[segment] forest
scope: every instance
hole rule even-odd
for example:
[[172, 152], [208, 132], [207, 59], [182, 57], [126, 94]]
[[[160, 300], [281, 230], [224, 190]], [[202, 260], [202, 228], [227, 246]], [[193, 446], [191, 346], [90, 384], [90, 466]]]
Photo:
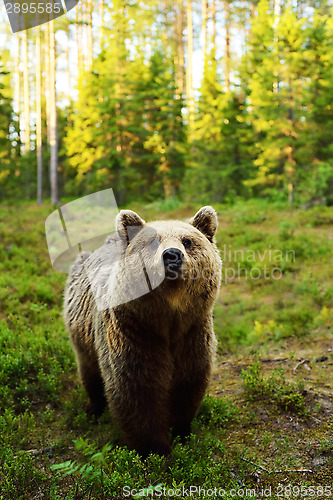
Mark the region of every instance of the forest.
[[[332, 496], [333, 447], [333, 154], [333, 0], [80, 0], [74, 9], [46, 24], [13, 34], [4, 8], [0, 16], [0, 500], [118, 500], [146, 498], [222, 498], [226, 500], [250, 498], [327, 498]], [[214, 328], [219, 345], [209, 388], [184, 443], [175, 437], [169, 458], [151, 454], [145, 460], [127, 447], [111, 411], [105, 411], [97, 422], [87, 414], [87, 396], [79, 381], [77, 365], [63, 319], [63, 301], [66, 276], [52, 266], [45, 236], [45, 219], [60, 212], [59, 205], [111, 187], [119, 207], [134, 210], [146, 220], [183, 220], [191, 218], [202, 205], [213, 205], [219, 220], [215, 239], [223, 262], [221, 288], [214, 307]], [[114, 231], [113, 220], [104, 232]]]
[[267, 198], [296, 205], [333, 204], [333, 24], [331, 0], [152, 0], [148, 2], [129, 0], [81, 0], [76, 8], [64, 16], [38, 27], [12, 34], [4, 10], [1, 17], [0, 92], [0, 200], [50, 200], [54, 205], [62, 199], [112, 187], [119, 205], [133, 202], [175, 199], [197, 201], [201, 203], [232, 203], [238, 199]]

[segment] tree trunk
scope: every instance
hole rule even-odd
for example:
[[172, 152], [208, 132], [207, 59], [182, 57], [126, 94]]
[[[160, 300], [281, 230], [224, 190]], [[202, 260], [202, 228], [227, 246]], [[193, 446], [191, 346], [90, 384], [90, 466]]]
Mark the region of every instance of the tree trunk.
[[36, 139], [37, 161], [37, 202], [39, 205], [42, 204], [42, 188], [43, 166], [42, 143], [42, 102], [41, 104], [42, 97], [41, 74], [41, 48], [40, 29], [39, 25], [36, 29]]
[[279, 67], [278, 46], [278, 36], [277, 32], [280, 19], [281, 11], [281, 0], [275, 0], [274, 5], [274, 18], [275, 16], [273, 28], [274, 28], [274, 44], [276, 51], [276, 66], [275, 64], [276, 69], [274, 71], [274, 75], [275, 79], [273, 85], [273, 91], [275, 94], [278, 93], [279, 81], [279, 76], [277, 68]]
[[178, 7], [177, 38], [177, 59], [176, 63], [177, 73], [177, 98], [182, 98], [184, 91], [184, 44], [183, 40], [184, 24], [184, 5], [183, 0], [178, 0]]
[[193, 33], [192, 10], [192, 0], [187, 0], [187, 54], [186, 77], [187, 105], [188, 105], [188, 115], [190, 134], [193, 129], [194, 123], [194, 102], [193, 79]]
[[216, 0], [212, 0], [212, 5], [211, 9], [212, 13], [213, 33], [213, 41], [214, 49], [215, 51], [216, 39]]
[[17, 144], [16, 149], [19, 156], [21, 153], [21, 81], [20, 60], [21, 44], [20, 31], [16, 35], [16, 59], [15, 64], [16, 68], [15, 77], [15, 90], [14, 94], [15, 108], [15, 112], [17, 116], [17, 138], [16, 140]]
[[274, 13], [275, 19], [279, 20], [281, 13], [281, 0], [275, 0], [274, 3]]
[[70, 29], [70, 25], [68, 22], [67, 29], [67, 35], [66, 54], [66, 74], [68, 93], [68, 101], [71, 102], [71, 87], [72, 89], [71, 80], [71, 73], [70, 52], [70, 39], [71, 33]]
[[87, 69], [91, 69], [93, 61], [93, 35], [92, 14], [93, 9], [92, 4], [92, 0], [87, 0], [87, 11], [86, 15], [87, 29], [86, 28], [87, 36]]
[[26, 154], [30, 149], [30, 107], [29, 84], [29, 79], [28, 56], [28, 49], [27, 30], [23, 30], [22, 33], [23, 59], [23, 89], [24, 125], [24, 146]]
[[47, 139], [48, 147], [50, 144], [50, 101], [49, 97], [50, 93], [50, 35], [49, 37], [50, 29], [50, 22], [45, 24], [45, 28], [44, 37], [45, 35], [44, 44], [45, 66], [46, 71], [45, 72], [45, 89], [46, 111], [46, 121], [47, 135]]
[[225, 83], [226, 91], [229, 92], [230, 90], [230, 70], [231, 66], [230, 43], [230, 6], [228, 2], [224, 1], [225, 24]]
[[82, 35], [82, 17], [83, 13], [82, 2], [79, 2], [76, 8], [76, 33], [77, 55], [77, 66], [78, 75], [79, 77], [82, 73], [84, 64], [83, 56]]
[[168, 12], [166, 3], [165, 0], [162, 4], [162, 9], [164, 21], [164, 27], [162, 35], [162, 41], [164, 52], [165, 55], [167, 53], [168, 45]]
[[50, 68], [49, 85], [49, 93], [50, 113], [49, 117], [50, 143], [50, 174], [51, 196], [51, 203], [54, 205], [58, 203], [58, 140], [57, 121], [56, 98], [56, 67], [55, 44], [54, 21], [49, 22], [50, 28], [50, 39], [49, 64]]
[[117, 10], [117, 15], [116, 19], [118, 22], [115, 35], [115, 45], [118, 51], [116, 56], [115, 71], [116, 78], [115, 87], [116, 108], [115, 112], [116, 116], [116, 150], [120, 158], [123, 151], [123, 139], [122, 122], [123, 116], [122, 109], [122, 104], [124, 88], [124, 81], [125, 69], [124, 64], [126, 64], [124, 59], [125, 47], [125, 24], [126, 20], [125, 13], [125, 7], [124, 2], [120, 1], [116, 4]]
[[104, 0], [99, 0], [99, 41], [100, 47], [99, 47], [101, 51], [103, 50], [104, 42], [104, 11], [105, 7]]
[[204, 66], [206, 65], [207, 59], [207, 30], [208, 10], [208, 4], [207, 0], [202, 0], [202, 27], [203, 47], [203, 54]]

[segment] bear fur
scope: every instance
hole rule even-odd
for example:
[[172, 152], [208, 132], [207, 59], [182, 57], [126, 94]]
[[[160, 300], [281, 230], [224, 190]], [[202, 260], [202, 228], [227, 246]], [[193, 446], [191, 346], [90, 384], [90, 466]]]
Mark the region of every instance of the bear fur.
[[[137, 450], [144, 457], [150, 453], [169, 454], [171, 450], [170, 429], [183, 439], [189, 434], [191, 424], [208, 386], [216, 346], [212, 310], [220, 285], [222, 263], [213, 238], [217, 227], [217, 217], [213, 207], [202, 207], [189, 222], [173, 221], [157, 221], [147, 224], [134, 212], [124, 209], [116, 216], [116, 233], [108, 237], [104, 245], [93, 253], [82, 252], [72, 267], [66, 285], [64, 305], [64, 317], [76, 356], [81, 380], [90, 400], [90, 411], [98, 417], [107, 404], [120, 428], [129, 448]], [[183, 260], [180, 266], [167, 269], [162, 257], [169, 248], [176, 250]], [[97, 275], [99, 295], [94, 284]]]

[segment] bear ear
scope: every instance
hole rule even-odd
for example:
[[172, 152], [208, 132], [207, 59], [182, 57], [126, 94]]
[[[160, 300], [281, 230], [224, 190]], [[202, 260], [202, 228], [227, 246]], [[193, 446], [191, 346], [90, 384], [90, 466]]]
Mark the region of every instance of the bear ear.
[[121, 210], [116, 218], [116, 229], [121, 239], [128, 244], [144, 226], [145, 222], [138, 214], [130, 210]]
[[208, 239], [208, 240], [212, 242], [218, 225], [217, 215], [214, 209], [210, 206], [204, 206], [197, 212], [193, 218], [189, 220], [189, 223], [203, 233]]

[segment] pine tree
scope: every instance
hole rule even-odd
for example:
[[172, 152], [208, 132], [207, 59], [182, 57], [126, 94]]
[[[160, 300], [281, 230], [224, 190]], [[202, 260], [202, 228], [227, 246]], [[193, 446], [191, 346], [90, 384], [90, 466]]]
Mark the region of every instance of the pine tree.
[[333, 20], [332, 15], [323, 15], [318, 12], [314, 16], [312, 25], [307, 28], [308, 41], [304, 54], [307, 66], [306, 80], [307, 84], [304, 102], [308, 110], [308, 120], [309, 126], [306, 137], [307, 144], [311, 146], [313, 157], [313, 161], [305, 166], [302, 178], [302, 199], [307, 200], [318, 197], [325, 197], [329, 203], [333, 203], [333, 106]]
[[186, 66], [186, 92], [187, 98], [188, 118], [188, 122], [190, 133], [190, 135], [193, 129], [195, 108], [194, 105], [193, 75], [193, 21], [192, 0], [187, 0], [187, 43]]
[[15, 126], [16, 132], [16, 146], [17, 154], [20, 155], [21, 153], [21, 71], [20, 67], [21, 45], [21, 33], [19, 32], [15, 34], [16, 45], [15, 50], [16, 50], [15, 67], [14, 95], [14, 108], [16, 116], [16, 122]]
[[[132, 58], [124, 42], [133, 34], [129, 21], [137, 12], [135, 7], [125, 6], [119, 0], [112, 11], [112, 36], [104, 38], [104, 50], [94, 62], [92, 71], [83, 74], [79, 90], [79, 99], [76, 112], [72, 116], [73, 126], [69, 129], [66, 144], [69, 164], [76, 170], [78, 182], [93, 189], [108, 185], [113, 186], [119, 203], [136, 195], [149, 199], [154, 191], [156, 196], [171, 196], [179, 186], [184, 163], [177, 144], [183, 141], [184, 130], [181, 113], [183, 103], [176, 91], [175, 72], [170, 56], [166, 55], [161, 48], [152, 48], [152, 55], [147, 59], [147, 55], [132, 48]], [[174, 50], [167, 47], [169, 54]]]
[[29, 77], [28, 54], [28, 39], [27, 30], [22, 30], [22, 41], [23, 63], [23, 107], [24, 129], [24, 139], [25, 153], [28, 153], [30, 150], [30, 98]]
[[305, 41], [304, 20], [297, 19], [297, 12], [290, 6], [286, 6], [279, 17], [279, 22], [275, 24], [276, 17], [269, 9], [269, 0], [260, 0], [258, 7], [258, 16], [253, 21], [251, 33], [251, 51], [246, 57], [248, 74], [249, 101], [251, 108], [251, 118], [257, 134], [257, 157], [254, 162], [257, 169], [257, 176], [246, 184], [267, 193], [272, 187], [286, 195], [292, 204], [294, 197], [294, 188], [298, 189], [302, 169], [301, 164], [310, 160], [311, 153], [303, 140], [307, 125], [304, 115], [302, 91], [304, 80], [305, 63], [303, 49]]
[[[302, 202], [318, 197], [329, 200], [333, 187], [332, 146], [333, 141], [332, 94], [333, 90], [332, 21], [330, 0], [196, 0], [152, 0], [148, 2], [98, 1], [98, 13], [91, 14], [92, 0], [84, 0], [69, 16], [56, 22], [65, 32], [68, 39], [77, 32], [77, 43], [68, 43], [59, 60], [67, 63], [56, 68], [58, 78], [72, 87], [78, 75], [78, 100], [62, 111], [62, 106], [55, 107], [54, 80], [48, 46], [49, 34], [42, 38], [41, 67], [46, 69], [38, 96], [46, 93], [46, 102], [34, 98], [32, 76], [35, 72], [33, 53], [38, 46], [38, 33], [32, 31], [16, 37], [17, 51], [7, 67], [17, 78], [2, 75], [2, 84], [9, 107], [14, 96], [14, 118], [2, 113], [1, 127], [11, 119], [10, 134], [1, 135], [6, 145], [1, 147], [1, 171], [9, 170], [6, 194], [20, 192], [23, 196], [34, 197], [36, 190], [35, 150], [28, 153], [34, 134], [32, 110], [38, 105], [36, 124], [37, 148], [41, 160], [40, 141], [48, 122], [48, 142], [53, 142], [51, 131], [56, 129], [55, 108], [58, 114], [59, 154], [52, 148], [53, 186], [57, 172], [62, 172], [61, 181], [67, 194], [81, 194], [109, 186], [114, 188], [119, 204], [135, 199], [149, 200], [186, 192], [190, 198], [205, 198], [205, 202], [232, 200], [235, 196], [266, 195]], [[197, 86], [197, 57], [200, 41], [204, 68], [201, 89], [193, 91], [192, 79]], [[97, 34], [96, 26], [101, 33], [93, 47], [94, 57], [92, 62], [91, 33]], [[26, 146], [22, 149], [20, 141], [20, 123]], [[77, 58], [78, 72], [69, 66]], [[48, 190], [48, 177], [44, 175], [44, 192]], [[44, 160], [48, 159], [49, 151], [44, 147]], [[238, 60], [240, 48], [243, 53], [241, 65]], [[71, 101], [74, 96], [70, 91], [66, 96]], [[76, 31], [72, 28], [77, 13]]]
[[37, 203], [42, 205], [43, 192], [42, 194], [43, 174], [43, 160], [42, 137], [42, 98], [41, 75], [41, 31], [39, 25], [36, 30], [36, 141], [37, 163]]
[[12, 113], [11, 100], [9, 96], [9, 90], [5, 83], [5, 79], [8, 74], [0, 58], [0, 188], [1, 198], [4, 199], [6, 195], [6, 184], [10, 175], [13, 174], [11, 167], [12, 167], [11, 158], [11, 152], [10, 129], [12, 122]]
[[54, 21], [50, 21], [49, 44], [49, 105], [49, 127], [50, 135], [49, 133], [50, 155], [50, 176], [51, 198], [51, 203], [55, 205], [59, 202], [58, 183], [58, 132], [57, 115], [56, 92], [56, 53], [55, 42]]
[[230, 29], [230, 5], [229, 0], [225, 0], [223, 3], [224, 10], [225, 24], [225, 78], [224, 76], [226, 92], [229, 92], [230, 90], [231, 57], [230, 48], [230, 36], [231, 38]]
[[[204, 71], [200, 90], [200, 94], [191, 144], [191, 154], [189, 158], [183, 191], [188, 196], [194, 197], [204, 203], [231, 200], [236, 196], [246, 192], [242, 181], [246, 179], [250, 168], [252, 159], [251, 154], [252, 150], [250, 146], [251, 127], [245, 119], [246, 115], [245, 95], [243, 90], [235, 86], [231, 92], [230, 87], [230, 41], [229, 37], [231, 28], [230, 5], [227, 6], [226, 35], [224, 64], [217, 60], [216, 51], [217, 43], [216, 38], [219, 31], [220, 13], [225, 6], [225, 2], [220, 3], [215, 0], [210, 3], [210, 18], [209, 29], [206, 35], [206, 25], [202, 22], [203, 36]], [[205, 50], [205, 40], [207, 36], [207, 50]], [[203, 19], [206, 7], [203, 6]]]
[[188, 170], [185, 185], [187, 194], [193, 193], [196, 199], [200, 200], [204, 203], [214, 202], [222, 202], [233, 200], [235, 196], [244, 194], [245, 190], [243, 182], [247, 177], [251, 164], [251, 126], [247, 121], [247, 112], [245, 102], [245, 95], [241, 89], [225, 92], [222, 86], [222, 78], [217, 72], [218, 67], [215, 54], [215, 45], [214, 43], [207, 59], [201, 88], [192, 146], [192, 157], [191, 166]]
[[142, 125], [149, 133], [144, 145], [145, 149], [153, 155], [154, 162], [157, 166], [156, 176], [163, 186], [163, 193], [165, 198], [175, 195], [180, 186], [184, 171], [184, 152], [185, 130], [182, 119], [183, 100], [178, 97], [175, 81], [175, 68], [170, 60], [161, 51], [157, 50], [153, 54], [150, 61], [148, 77], [146, 81], [145, 120]]
[[174, 193], [180, 183], [183, 172], [184, 164], [179, 145], [184, 139], [184, 132], [181, 115], [182, 101], [176, 98], [176, 91], [173, 72], [160, 51], [155, 51], [147, 65], [142, 57], [137, 57], [134, 61], [122, 60], [128, 71], [116, 79], [114, 74], [115, 62], [111, 63], [114, 56], [113, 51], [96, 59], [93, 72], [86, 76], [81, 88], [77, 111], [73, 116], [73, 128], [68, 131], [66, 142], [70, 165], [76, 169], [78, 181], [86, 184], [95, 189], [107, 185], [112, 186], [121, 203], [135, 194], [148, 199], [153, 191], [158, 196], [169, 196]]

